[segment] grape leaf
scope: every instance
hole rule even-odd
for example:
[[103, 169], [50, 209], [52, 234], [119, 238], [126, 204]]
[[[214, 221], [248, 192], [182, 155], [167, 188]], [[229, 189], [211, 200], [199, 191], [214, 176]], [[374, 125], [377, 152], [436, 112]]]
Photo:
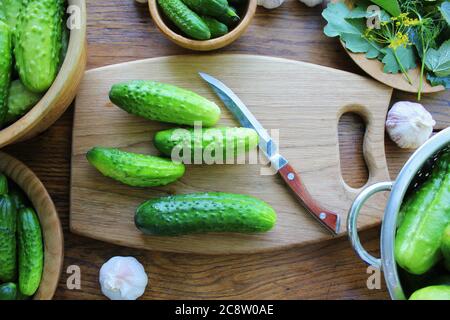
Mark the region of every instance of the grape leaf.
[[444, 19], [450, 27], [450, 2], [448, 1], [444, 1], [439, 8], [440, 11]]
[[[405, 71], [415, 68], [417, 66], [416, 61], [416, 57], [413, 49], [411, 46], [405, 47], [401, 46], [396, 49], [396, 51], [398, 58], [402, 65]], [[402, 71], [401, 68], [396, 59], [392, 48], [387, 47], [381, 50], [385, 55], [382, 61], [384, 64], [384, 73], [398, 73]]]
[[427, 76], [427, 78], [430, 82], [432, 86], [434, 86], [443, 85], [446, 89], [450, 89], [450, 76], [444, 77], [438, 77], [430, 73], [428, 73]]
[[425, 64], [428, 70], [432, 71], [437, 77], [445, 77], [450, 76], [450, 40], [446, 40], [441, 46], [438, 50], [432, 49], [434, 48], [429, 49], [426, 55]]
[[401, 13], [400, 7], [398, 1], [396, 0], [371, 0], [371, 1], [379, 6], [390, 14], [395, 17], [400, 15]]
[[380, 55], [380, 47], [376, 44], [369, 41], [362, 36], [366, 26], [364, 19], [352, 19], [348, 20], [346, 19], [351, 11], [344, 3], [338, 2], [340, 3], [330, 3], [322, 13], [322, 15], [328, 22], [324, 29], [324, 32], [327, 36], [332, 37], [340, 36], [342, 41], [344, 42], [348, 50], [355, 53], [366, 53], [367, 58], [373, 59]]

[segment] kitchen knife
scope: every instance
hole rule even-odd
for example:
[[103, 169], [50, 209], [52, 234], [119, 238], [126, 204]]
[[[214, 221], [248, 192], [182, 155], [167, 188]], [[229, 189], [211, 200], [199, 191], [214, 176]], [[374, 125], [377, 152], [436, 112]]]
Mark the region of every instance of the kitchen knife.
[[204, 73], [198, 73], [210, 86], [226, 106], [238, 120], [243, 127], [254, 129], [260, 137], [259, 147], [283, 179], [293, 192], [298, 200], [302, 203], [305, 208], [310, 213], [325, 227], [334, 234], [339, 233], [340, 219], [339, 215], [328, 210], [323, 209], [312, 197], [306, 189], [300, 176], [283, 156], [279, 154], [277, 145], [268, 133], [240, 99], [235, 95], [233, 91], [220, 81], [209, 75]]

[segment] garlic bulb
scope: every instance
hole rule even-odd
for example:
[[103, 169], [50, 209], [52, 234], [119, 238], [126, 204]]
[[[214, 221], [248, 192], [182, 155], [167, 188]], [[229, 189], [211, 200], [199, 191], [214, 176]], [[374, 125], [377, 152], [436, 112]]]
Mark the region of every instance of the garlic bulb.
[[257, 3], [260, 6], [262, 6], [267, 9], [273, 9], [279, 7], [282, 3], [283, 5], [284, 0], [258, 0]]
[[112, 300], [135, 300], [141, 296], [142, 296], [148, 283], [148, 277], [142, 265], [133, 257], [122, 257], [118, 256], [110, 259], [101, 267], [99, 280], [102, 292], [105, 296]]
[[387, 132], [391, 138], [399, 147], [407, 149], [414, 149], [420, 147], [431, 136], [435, 122], [431, 115], [421, 104], [403, 101], [395, 103], [389, 112], [386, 123]]
[[313, 7], [323, 2], [323, 0], [298, 0], [300, 1], [307, 5], [307, 6], [312, 7]]

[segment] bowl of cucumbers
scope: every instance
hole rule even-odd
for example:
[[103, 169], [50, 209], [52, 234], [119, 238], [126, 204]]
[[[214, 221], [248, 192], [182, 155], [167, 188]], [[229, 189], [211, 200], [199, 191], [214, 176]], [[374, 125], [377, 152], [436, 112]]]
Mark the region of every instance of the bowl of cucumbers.
[[45, 300], [51, 300], [57, 288], [63, 263], [63, 234], [59, 218], [53, 202], [42, 183], [32, 171], [20, 161], [0, 151], [0, 300], [22, 300], [26, 299]]
[[[440, 132], [428, 141], [412, 155], [399, 174], [395, 182], [383, 182], [368, 187], [357, 197], [349, 212], [347, 224], [350, 239], [353, 246], [360, 258], [370, 265], [383, 270], [388, 290], [392, 299], [399, 300], [450, 300], [450, 127]], [[376, 258], [369, 254], [362, 246], [359, 239], [357, 229], [357, 219], [361, 208], [367, 199], [374, 194], [383, 191], [391, 191], [385, 211], [381, 231], [381, 259]]]
[[86, 51], [86, 5], [85, 0], [41, 0], [32, 1], [12, 0], [2, 0], [0, 4], [0, 147], [28, 139], [44, 131], [58, 119], [71, 103], [75, 96], [85, 70], [87, 58]]
[[245, 31], [248, 27], [256, 11], [257, 4], [257, 0], [148, 0], [150, 13], [154, 21], [157, 26], [165, 36], [175, 43], [185, 48], [198, 51], [209, 51], [221, 48], [230, 44], [239, 38]]

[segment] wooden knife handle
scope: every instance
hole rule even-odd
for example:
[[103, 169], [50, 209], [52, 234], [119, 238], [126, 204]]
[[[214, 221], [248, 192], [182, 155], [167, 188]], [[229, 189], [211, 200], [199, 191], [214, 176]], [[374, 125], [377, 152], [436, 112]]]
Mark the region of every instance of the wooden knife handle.
[[279, 170], [279, 173], [282, 177], [285, 182], [290, 188], [294, 193], [297, 198], [312, 215], [320, 222], [331, 231], [336, 235], [339, 231], [339, 215], [330, 211], [324, 209], [314, 200], [306, 189], [302, 181], [300, 176], [289, 163]]

